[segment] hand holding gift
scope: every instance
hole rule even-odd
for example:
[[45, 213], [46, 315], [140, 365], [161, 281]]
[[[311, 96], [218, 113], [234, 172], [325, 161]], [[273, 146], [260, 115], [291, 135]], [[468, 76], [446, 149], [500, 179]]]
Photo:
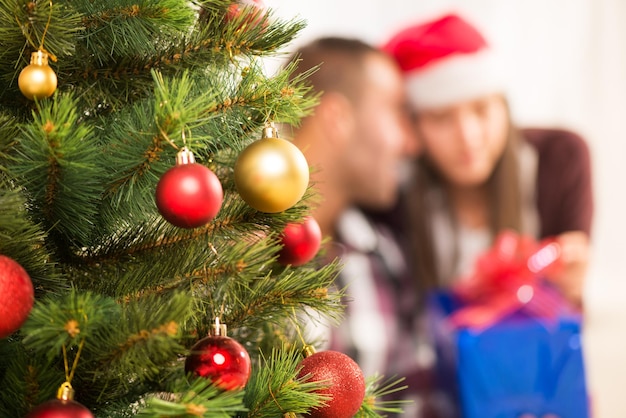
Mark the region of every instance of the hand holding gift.
[[479, 257], [472, 275], [459, 281], [452, 291], [466, 305], [451, 315], [451, 321], [457, 326], [469, 326], [475, 328], [487, 327], [501, 319], [521, 309], [528, 311], [533, 317], [552, 319], [565, 307], [569, 308], [558, 293], [546, 283], [545, 277], [562, 277], [564, 267], [562, 246], [558, 240], [548, 239], [538, 242], [529, 237], [519, 235], [511, 231], [504, 231], [498, 235], [493, 247]]
[[546, 278], [555, 284], [569, 301], [576, 306], [581, 307], [582, 305], [584, 282], [588, 264], [589, 254], [589, 239], [586, 233], [579, 231], [572, 231], [561, 234], [556, 237], [556, 242], [560, 245], [561, 249], [560, 264], [562, 267], [554, 271], [546, 271]]
[[474, 273], [462, 280], [449, 292], [442, 292], [432, 295], [428, 307], [429, 323], [438, 356], [437, 370], [441, 389], [457, 401], [460, 416], [464, 418], [518, 418], [527, 414], [538, 417], [553, 416], [572, 418], [590, 418], [582, 349], [580, 314], [551, 283], [568, 269], [564, 246], [559, 239], [550, 239], [539, 242], [507, 231], [500, 234], [491, 248], [477, 259]]

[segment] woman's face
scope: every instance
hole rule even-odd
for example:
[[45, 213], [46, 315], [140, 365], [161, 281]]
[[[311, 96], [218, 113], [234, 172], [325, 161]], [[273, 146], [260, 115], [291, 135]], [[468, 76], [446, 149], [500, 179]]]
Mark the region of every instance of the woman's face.
[[423, 144], [425, 157], [428, 158], [450, 185], [462, 187], [475, 187], [483, 184], [488, 180], [505, 148], [509, 130], [509, 113], [504, 99], [501, 95], [495, 94], [474, 100], [458, 103], [447, 107], [436, 109], [420, 110], [417, 115], [416, 124]]

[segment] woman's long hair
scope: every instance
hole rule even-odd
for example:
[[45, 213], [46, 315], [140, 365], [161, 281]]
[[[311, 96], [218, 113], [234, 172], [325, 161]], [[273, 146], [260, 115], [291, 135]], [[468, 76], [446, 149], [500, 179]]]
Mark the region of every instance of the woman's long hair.
[[[424, 290], [432, 289], [440, 286], [443, 279], [437, 269], [437, 257], [435, 251], [433, 224], [433, 207], [428, 196], [438, 188], [445, 191], [444, 180], [438, 171], [429, 160], [427, 156], [422, 156], [416, 160], [414, 179], [408, 191], [406, 200], [410, 230], [410, 240], [411, 252], [416, 256], [409, 259], [415, 264], [413, 269], [417, 274], [418, 287], [422, 295]], [[508, 137], [502, 154], [487, 182], [488, 195], [489, 223], [490, 231], [493, 237], [499, 231], [506, 228], [520, 231], [522, 222], [522, 211], [517, 150], [520, 139], [520, 132], [509, 122]], [[450, 201], [444, 193], [444, 207], [446, 212], [445, 216], [449, 216], [455, 232], [457, 231], [457, 221], [450, 205]], [[458, 244], [455, 239], [454, 259], [456, 264], [458, 260]]]

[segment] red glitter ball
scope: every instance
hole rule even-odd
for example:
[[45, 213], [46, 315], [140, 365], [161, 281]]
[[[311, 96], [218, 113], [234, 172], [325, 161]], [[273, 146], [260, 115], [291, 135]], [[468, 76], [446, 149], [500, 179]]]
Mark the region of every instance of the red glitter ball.
[[7, 337], [20, 328], [29, 315], [34, 302], [34, 289], [30, 278], [28, 274], [21, 265], [12, 259], [4, 255], [0, 255], [0, 319], [0, 338]]
[[313, 418], [351, 418], [357, 413], [361, 406], [365, 395], [365, 380], [362, 372], [357, 363], [348, 356], [340, 352], [334, 351], [322, 351], [305, 358], [301, 363], [302, 367], [297, 377], [302, 378], [310, 374], [308, 381], [320, 382], [326, 387], [317, 392], [330, 397], [323, 406], [311, 410], [307, 416]]

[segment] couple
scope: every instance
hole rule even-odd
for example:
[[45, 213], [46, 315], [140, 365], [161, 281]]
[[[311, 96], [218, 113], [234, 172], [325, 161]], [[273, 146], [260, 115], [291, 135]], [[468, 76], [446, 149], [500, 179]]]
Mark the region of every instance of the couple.
[[366, 375], [381, 374], [406, 376], [409, 387], [405, 394], [417, 402], [407, 407], [406, 416], [444, 416], [446, 407], [430, 389], [430, 370], [433, 360], [432, 350], [420, 337], [420, 299], [428, 289], [449, 286], [456, 278], [469, 272], [477, 255], [489, 247], [498, 231], [509, 228], [539, 238], [554, 237], [561, 243], [565, 266], [557, 277], [549, 277], [572, 303], [581, 306], [593, 206], [592, 201], [589, 154], [585, 143], [577, 136], [564, 130], [518, 129], [512, 124], [505, 95], [505, 87], [490, 48], [478, 30], [460, 16], [451, 14], [402, 30], [379, 50], [354, 39], [322, 38], [298, 50], [298, 71], [305, 71], [321, 63], [320, 69], [309, 77], [315, 92], [323, 93], [314, 113], [293, 133], [293, 142], [300, 148], [315, 171], [312, 178], [321, 200], [312, 213], [325, 236], [333, 239], [329, 254], [343, 258], [340, 286], [348, 286], [346, 317], [329, 339], [331, 347], [355, 358]]

